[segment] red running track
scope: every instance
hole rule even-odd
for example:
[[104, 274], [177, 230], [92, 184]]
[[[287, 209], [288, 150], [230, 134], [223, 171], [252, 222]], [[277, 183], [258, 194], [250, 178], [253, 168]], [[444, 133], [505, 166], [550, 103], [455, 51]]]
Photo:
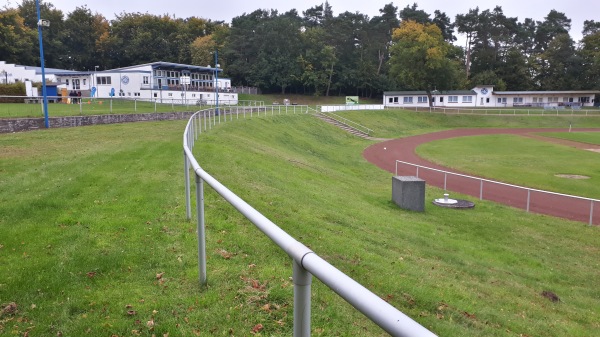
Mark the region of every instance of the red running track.
[[[541, 132], [565, 132], [565, 129], [499, 129], [456, 129], [398, 139], [389, 140], [368, 147], [363, 153], [364, 159], [389, 172], [395, 173], [397, 160], [403, 161], [446, 171], [463, 174], [465, 173], [435, 164], [420, 157], [415, 152], [416, 147], [421, 144], [436, 140], [458, 137], [494, 134], [511, 134], [524, 136], [562, 144], [574, 147], [599, 151], [600, 146], [543, 137], [533, 134]], [[593, 225], [600, 225], [600, 202], [594, 202], [563, 196], [531, 191], [529, 209], [532, 212], [554, 216], [587, 223], [590, 223], [590, 214], [591, 212]], [[527, 190], [519, 189], [513, 187], [483, 182], [483, 199], [492, 201], [523, 209], [527, 209]], [[447, 190], [480, 198], [481, 181], [448, 175], [446, 183]], [[419, 178], [426, 180], [427, 184], [442, 188], [444, 187], [444, 173], [419, 168]], [[412, 166], [398, 164], [398, 175], [416, 176], [416, 168]], [[598, 128], [579, 128], [571, 131], [590, 132], [600, 132]]]

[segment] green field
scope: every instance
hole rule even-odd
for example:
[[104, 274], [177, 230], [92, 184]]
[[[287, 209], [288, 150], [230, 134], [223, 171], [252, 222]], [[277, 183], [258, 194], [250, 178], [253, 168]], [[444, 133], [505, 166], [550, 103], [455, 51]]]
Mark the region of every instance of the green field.
[[592, 144], [596, 145], [600, 145], [600, 132], [570, 132], [568, 133], [540, 133], [544, 136], [570, 140], [578, 142]]
[[[0, 335], [31, 336], [146, 336], [183, 335], [248, 336], [258, 323], [263, 325], [262, 336], [289, 336], [292, 332], [292, 307], [291, 260], [230, 206], [207, 187], [206, 204], [207, 220], [208, 286], [202, 289], [198, 284], [195, 224], [185, 220], [181, 140], [185, 121], [97, 126], [0, 135], [0, 306], [17, 303], [17, 311], [0, 313]], [[469, 212], [457, 212], [427, 204], [425, 214], [399, 210], [391, 201], [390, 175], [363, 160], [361, 153], [372, 142], [359, 139], [306, 114], [243, 119], [225, 123], [201, 135], [194, 150], [202, 166], [242, 198], [316, 253], [440, 336], [589, 336], [600, 329], [596, 313], [600, 311], [599, 249], [600, 233], [597, 227], [524, 212], [482, 200]], [[396, 137], [457, 127], [510, 127], [557, 126], [565, 123], [559, 118], [526, 119], [447, 116], [386, 111], [344, 114], [376, 130], [376, 137]], [[386, 334], [316, 280], [313, 284], [312, 331], [315, 336], [382, 336]], [[555, 303], [541, 295], [544, 290], [556, 294], [561, 300]], [[441, 194], [439, 189], [427, 188], [427, 200]], [[592, 126], [599, 121], [583, 118], [578, 124]], [[566, 171], [575, 163], [564, 162]]]
[[[598, 168], [600, 157], [598, 153], [514, 135], [489, 135], [454, 138], [430, 142], [417, 147], [417, 153], [422, 157], [439, 164], [471, 174], [529, 187], [545, 190], [597, 199], [600, 199], [600, 172]], [[556, 174], [582, 175], [590, 178], [582, 180], [557, 177]], [[577, 138], [576, 133], [572, 133], [573, 138], [588, 139], [582, 136]], [[460, 149], [460, 155], [456, 155], [456, 149]]]

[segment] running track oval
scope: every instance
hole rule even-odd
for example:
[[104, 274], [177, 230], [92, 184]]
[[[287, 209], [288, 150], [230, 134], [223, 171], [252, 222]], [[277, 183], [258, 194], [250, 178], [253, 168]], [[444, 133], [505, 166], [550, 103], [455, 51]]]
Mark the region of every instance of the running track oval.
[[[512, 129], [491, 128], [487, 129], [455, 129], [397, 139], [388, 140], [370, 146], [364, 150], [363, 157], [371, 163], [391, 173], [395, 173], [397, 159], [411, 163], [456, 173], [467, 174], [431, 162], [418, 156], [415, 151], [419, 145], [436, 140], [477, 135], [506, 134], [520, 135], [580, 148], [600, 150], [600, 146], [543, 137], [534, 134], [541, 132], [565, 132], [565, 129]], [[554, 216], [582, 222], [589, 223], [591, 205], [590, 201], [549, 194], [532, 192], [529, 207], [531, 212]], [[488, 183], [484, 188], [484, 199], [523, 209], [527, 208], [527, 190], [521, 190], [506, 186]], [[480, 180], [453, 177], [447, 181], [447, 189], [451, 191], [480, 198]], [[444, 187], [444, 174], [426, 170], [420, 170], [419, 177], [425, 180], [427, 184], [442, 188]], [[400, 164], [398, 175], [416, 175], [416, 168]], [[595, 202], [593, 206], [593, 225], [600, 225], [600, 203]], [[571, 130], [575, 132], [600, 132], [599, 128], [580, 128]]]

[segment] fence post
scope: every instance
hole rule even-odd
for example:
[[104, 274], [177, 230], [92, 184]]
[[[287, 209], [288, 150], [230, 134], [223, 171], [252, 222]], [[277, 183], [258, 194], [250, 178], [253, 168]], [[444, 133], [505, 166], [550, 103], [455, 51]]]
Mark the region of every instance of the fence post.
[[110, 112], [112, 113], [113, 100], [111, 98], [110, 101]]
[[416, 166], [416, 176], [418, 179], [419, 175], [419, 166]]
[[530, 199], [531, 191], [530, 189], [526, 190], [528, 191], [527, 198], [527, 204], [526, 211], [529, 212], [530, 208]]
[[447, 174], [448, 173], [444, 172], [444, 189], [446, 192], [447, 188]]
[[184, 150], [184, 169], [185, 185], [185, 189], [186, 211], [186, 215], [188, 220], [191, 220], [191, 206], [190, 185], [189, 166], [189, 162], [187, 156], [187, 155]]
[[293, 331], [293, 337], [309, 337], [311, 329], [311, 291], [312, 275], [295, 260], [293, 260], [293, 273], [294, 293], [293, 316], [294, 314]]
[[483, 200], [483, 179], [480, 179], [480, 200]]
[[205, 228], [204, 200], [203, 181], [195, 172], [196, 184], [197, 222], [198, 251], [198, 257], [199, 279], [201, 285], [205, 285], [207, 280], [206, 273], [206, 251]]
[[134, 99], [134, 111], [137, 112], [137, 99]]
[[593, 212], [594, 206], [594, 202], [592, 199], [590, 209], [590, 215], [589, 224], [590, 226], [593, 225]]

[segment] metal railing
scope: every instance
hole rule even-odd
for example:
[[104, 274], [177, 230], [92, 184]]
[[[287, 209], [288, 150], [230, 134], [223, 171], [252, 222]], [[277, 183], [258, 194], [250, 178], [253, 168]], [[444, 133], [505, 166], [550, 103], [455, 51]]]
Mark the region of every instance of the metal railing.
[[483, 115], [498, 116], [593, 116], [600, 117], [600, 109], [592, 107], [580, 107], [579, 109], [570, 107], [565, 109], [555, 108], [550, 109], [517, 107], [511, 108], [476, 108], [430, 107], [426, 106], [418, 107], [408, 107], [392, 105], [386, 105], [386, 108], [393, 109], [399, 109], [413, 111], [429, 112], [433, 113], [454, 114]]
[[[294, 293], [293, 318], [294, 337], [306, 337], [311, 335], [311, 284], [313, 275], [380, 327], [393, 336], [414, 336], [424, 337], [435, 336], [434, 334], [337, 269], [284, 231], [202, 169], [193, 154], [193, 147], [200, 134], [207, 131], [213, 126], [221, 122], [221, 116], [225, 122], [234, 120], [234, 114], [223, 110], [217, 117], [214, 109], [198, 111], [190, 118], [183, 135], [185, 185], [187, 218], [192, 219], [191, 204], [190, 167], [194, 171], [196, 186], [196, 203], [199, 267], [199, 282], [206, 284], [206, 253], [204, 191], [204, 183], [208, 184], [220, 195], [292, 258]], [[267, 106], [253, 109], [259, 109], [263, 116], [278, 114], [298, 109], [299, 113], [309, 113], [308, 106]]]
[[[49, 112], [50, 117], [80, 115], [120, 114], [135, 113], [170, 112], [195, 111], [201, 108], [208, 108], [215, 107], [217, 101], [213, 100], [158, 98], [149, 99], [116, 97], [107, 98], [73, 97], [63, 96], [48, 96]], [[0, 118], [10, 118], [35, 117], [43, 115], [42, 106], [43, 97], [39, 96], [28, 97], [24, 96], [0, 96]], [[264, 101], [242, 100], [225, 100], [219, 99], [219, 105], [225, 107], [259, 107], [264, 106]], [[15, 104], [17, 103], [32, 103], [30, 104]]]
[[335, 121], [348, 127], [364, 133], [368, 135], [371, 135], [374, 131], [371, 129], [367, 127], [346, 118], [332, 112], [322, 112], [322, 110], [321, 109], [321, 114], [331, 119], [335, 120]]
[[[489, 200], [506, 204], [523, 209], [529, 212], [541, 213], [588, 223], [590, 225], [594, 225], [594, 204], [600, 202], [600, 200], [547, 191], [510, 184], [482, 178], [447, 171], [416, 164], [403, 161], [396, 160], [395, 175], [399, 175], [401, 171], [406, 174], [413, 174], [417, 177], [425, 179], [432, 185], [441, 187], [445, 190], [449, 189], [459, 193], [475, 196], [482, 200]], [[398, 170], [400, 165], [410, 167], [411, 169]], [[543, 197], [538, 200], [534, 198], [538, 194]], [[597, 221], [600, 225], [600, 216], [596, 216]], [[596, 213], [600, 213], [600, 209], [596, 209]], [[455, 178], [449, 182], [449, 177]], [[451, 188], [447, 187], [452, 184]]]

